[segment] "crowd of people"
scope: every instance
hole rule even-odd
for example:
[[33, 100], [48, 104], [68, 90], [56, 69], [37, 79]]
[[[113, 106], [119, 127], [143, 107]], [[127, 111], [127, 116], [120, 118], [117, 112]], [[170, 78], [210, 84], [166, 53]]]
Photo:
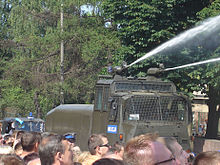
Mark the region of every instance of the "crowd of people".
[[74, 133], [69, 133], [62, 135], [47, 132], [41, 133], [18, 131], [11, 135], [5, 135], [0, 137], [0, 165], [185, 165], [189, 164], [196, 165], [220, 165], [220, 152], [216, 151], [202, 152], [195, 156], [185, 152], [181, 146], [174, 137], [159, 137], [155, 134], [142, 134], [131, 139], [125, 144], [116, 141], [114, 144], [109, 144], [109, 141], [106, 135], [102, 134], [92, 134], [88, 139], [88, 151], [81, 151], [79, 146], [75, 144], [76, 137]]

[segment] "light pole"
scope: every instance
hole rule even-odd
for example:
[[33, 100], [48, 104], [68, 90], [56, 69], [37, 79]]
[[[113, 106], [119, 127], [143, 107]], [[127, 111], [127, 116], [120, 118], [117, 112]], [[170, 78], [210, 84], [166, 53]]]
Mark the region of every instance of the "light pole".
[[[61, 84], [60, 97], [60, 104], [64, 104], [64, 93], [63, 89], [64, 77], [64, 43], [62, 38], [61, 42], [61, 46], [60, 44], [61, 47], [60, 52], [61, 56], [60, 67], [60, 77], [61, 75], [60, 80]], [[61, 35], [62, 37], [63, 29], [63, 4], [62, 2], [61, 7], [60, 19], [61, 25]]]

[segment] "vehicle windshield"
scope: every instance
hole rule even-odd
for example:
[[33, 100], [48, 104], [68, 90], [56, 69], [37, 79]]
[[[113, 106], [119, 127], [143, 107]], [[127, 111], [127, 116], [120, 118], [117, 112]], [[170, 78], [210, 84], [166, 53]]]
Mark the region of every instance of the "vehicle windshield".
[[14, 124], [15, 131], [16, 130], [30, 131], [37, 132], [43, 132], [44, 130], [44, 122], [38, 121], [24, 121], [21, 123], [20, 123], [16, 121]]

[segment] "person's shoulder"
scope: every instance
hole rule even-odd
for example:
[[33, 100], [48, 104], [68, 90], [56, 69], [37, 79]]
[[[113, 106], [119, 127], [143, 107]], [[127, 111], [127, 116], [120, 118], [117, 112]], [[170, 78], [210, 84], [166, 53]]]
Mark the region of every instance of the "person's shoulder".
[[101, 159], [101, 157], [97, 155], [89, 155], [82, 163], [82, 165], [92, 165], [94, 161], [95, 162], [97, 160]]

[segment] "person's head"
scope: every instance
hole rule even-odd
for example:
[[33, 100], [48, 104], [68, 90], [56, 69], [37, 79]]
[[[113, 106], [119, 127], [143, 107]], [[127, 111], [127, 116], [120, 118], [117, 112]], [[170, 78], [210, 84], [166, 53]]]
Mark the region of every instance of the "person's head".
[[76, 133], [72, 132], [74, 133], [67, 133], [63, 135], [63, 138], [67, 140], [74, 145], [75, 145], [76, 137]]
[[0, 158], [0, 164], [3, 165], [1, 164], [6, 165], [25, 165], [23, 160], [18, 156], [14, 154], [7, 154], [5, 155], [1, 155]]
[[121, 157], [122, 158], [123, 158], [124, 152], [124, 145], [119, 143], [120, 142], [116, 142], [113, 146], [115, 149], [115, 154]]
[[75, 145], [76, 139], [76, 133], [74, 132], [70, 133], [67, 133], [63, 135], [63, 139], [68, 141], [71, 147], [72, 153], [73, 151], [73, 156], [74, 160], [72, 161], [75, 161], [80, 154], [81, 153], [81, 149], [79, 148], [80, 147]]
[[156, 139], [155, 135], [151, 134], [146, 134], [144, 135], [140, 135], [129, 140], [126, 145], [125, 147], [124, 160], [129, 163], [133, 165], [169, 165], [175, 165], [176, 163], [172, 154], [164, 145], [154, 140]]
[[220, 165], [220, 152], [216, 151], [211, 151], [207, 152], [203, 152], [197, 155], [193, 162], [193, 165]]
[[21, 143], [22, 142], [18, 142], [14, 147], [15, 154], [19, 156], [21, 156], [21, 155], [23, 151]]
[[90, 136], [88, 142], [88, 146], [89, 150], [92, 155], [98, 155], [102, 156], [107, 153], [108, 150], [110, 146], [108, 143], [108, 140], [106, 136], [102, 134], [94, 134]]
[[0, 155], [7, 154], [14, 154], [14, 151], [12, 147], [7, 145], [0, 145]]
[[118, 142], [117, 142], [110, 147], [112, 148], [109, 148], [108, 152], [102, 157], [106, 158], [111, 158], [121, 160], [123, 160], [124, 148], [124, 146]]
[[72, 163], [72, 151], [70, 150], [70, 146], [68, 141], [64, 140], [63, 141], [61, 136], [55, 136], [49, 140], [45, 143], [41, 143], [39, 147], [39, 154], [40, 156], [41, 164], [46, 165], [71, 165]]
[[160, 137], [156, 140], [162, 143], [171, 151], [175, 158], [179, 160], [181, 164], [187, 164], [188, 162], [189, 154], [185, 151], [184, 151], [182, 147], [177, 141], [174, 137]]
[[94, 162], [92, 165], [126, 165], [126, 163], [124, 161], [115, 159], [107, 158], [103, 158], [101, 159], [100, 159]]
[[48, 132], [43, 132], [41, 135], [41, 139], [40, 144], [43, 145], [47, 143], [49, 141], [53, 139], [60, 138], [62, 137], [60, 135]]
[[24, 131], [20, 131], [16, 132], [16, 136], [15, 134], [16, 138], [17, 139], [21, 139], [21, 138], [24, 133]]
[[74, 159], [73, 160], [75, 163], [78, 159], [78, 158], [80, 155], [82, 153], [80, 148], [78, 147], [80, 146], [76, 146], [72, 147], [71, 145], [71, 151], [72, 149]]
[[21, 144], [24, 151], [29, 152], [36, 151], [38, 150], [38, 146], [39, 140], [37, 134], [33, 132], [24, 132], [26, 133], [22, 134], [21, 139]]
[[12, 147], [14, 142], [14, 137], [13, 136], [8, 134], [9, 135], [5, 135], [4, 138], [4, 144], [7, 145], [8, 145]]

